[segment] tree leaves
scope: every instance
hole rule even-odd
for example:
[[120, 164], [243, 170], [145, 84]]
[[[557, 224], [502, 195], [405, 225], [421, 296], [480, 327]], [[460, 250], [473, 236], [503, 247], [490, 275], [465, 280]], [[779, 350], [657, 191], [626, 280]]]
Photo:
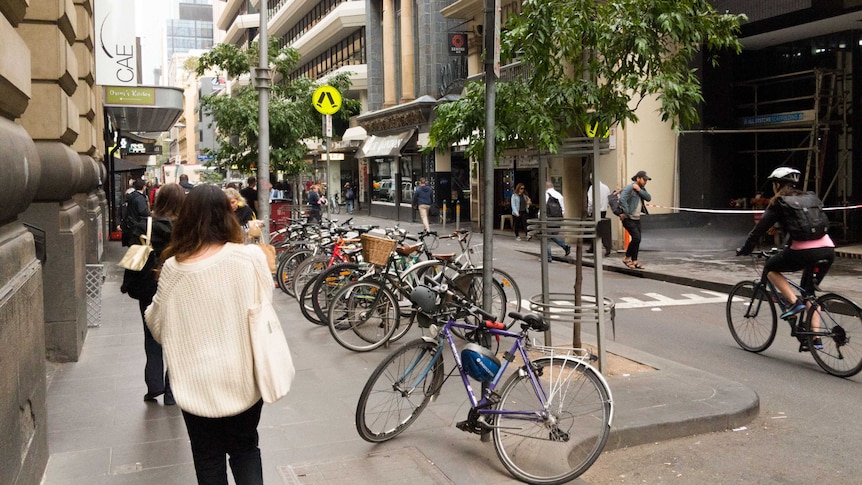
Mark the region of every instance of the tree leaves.
[[[708, 62], [718, 62], [714, 52], [739, 53], [742, 47], [736, 36], [745, 16], [718, 14], [707, 0], [610, 0], [603, 2], [592, 0], [524, 0], [521, 15], [510, 20], [501, 37], [501, 62], [505, 64], [518, 59], [528, 74], [517, 80], [498, 84], [495, 111], [497, 156], [509, 148], [528, 147], [555, 152], [561, 139], [597, 122], [606, 127], [621, 123], [638, 121], [635, 111], [644, 97], [656, 95], [661, 103], [661, 117], [676, 129], [698, 122], [698, 106], [703, 101], [699, 79], [689, 65], [704, 48], [709, 52]], [[484, 147], [484, 86], [479, 83], [469, 83], [461, 100], [438, 106], [430, 137], [431, 146], [441, 149], [466, 138], [469, 142], [466, 153], [480, 156]]]
[[[287, 175], [297, 175], [308, 171], [306, 139], [322, 138], [321, 115], [315, 111], [312, 102], [312, 94], [319, 84], [307, 78], [289, 79], [299, 62], [300, 57], [296, 50], [288, 47], [279, 49], [277, 39], [270, 38], [268, 48], [270, 66], [279, 82], [274, 82], [270, 90], [269, 109], [270, 170], [283, 172]], [[230, 95], [220, 92], [201, 98], [201, 109], [204, 113], [212, 115], [217, 148], [209, 152], [215, 159], [210, 163], [224, 169], [233, 166], [246, 172], [258, 162], [259, 110], [258, 92], [251, 86], [236, 85]], [[215, 68], [233, 78], [251, 74], [253, 68], [259, 64], [259, 51], [257, 43], [253, 43], [247, 51], [230, 44], [218, 44], [198, 59], [196, 73], [201, 76]], [[327, 83], [342, 92], [346, 92], [351, 84], [348, 72], [328, 78]], [[346, 119], [359, 111], [359, 101], [345, 98], [341, 109], [335, 116]]]

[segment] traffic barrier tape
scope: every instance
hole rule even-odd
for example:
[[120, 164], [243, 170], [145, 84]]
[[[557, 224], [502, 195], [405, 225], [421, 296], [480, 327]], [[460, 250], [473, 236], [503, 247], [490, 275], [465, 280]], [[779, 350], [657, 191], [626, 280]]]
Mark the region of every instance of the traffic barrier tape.
[[[726, 214], [762, 214], [764, 210], [727, 209], [701, 209], [666, 206], [654, 204], [645, 204], [649, 207], [660, 208], [679, 211], [705, 213]], [[853, 205], [855, 206], [833, 207], [824, 207], [823, 211], [832, 211], [856, 209], [862, 208], [862, 205]]]

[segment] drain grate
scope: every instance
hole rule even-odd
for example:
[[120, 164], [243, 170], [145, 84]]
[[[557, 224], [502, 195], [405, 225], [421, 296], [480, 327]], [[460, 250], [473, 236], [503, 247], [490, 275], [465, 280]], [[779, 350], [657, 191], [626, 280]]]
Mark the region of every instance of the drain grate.
[[358, 485], [365, 484], [376, 485], [409, 483], [413, 485], [453, 484], [453, 482], [423, 454], [414, 447], [371, 453], [362, 457], [351, 458], [279, 467], [279, 471], [286, 485], [324, 485], [343, 484]]

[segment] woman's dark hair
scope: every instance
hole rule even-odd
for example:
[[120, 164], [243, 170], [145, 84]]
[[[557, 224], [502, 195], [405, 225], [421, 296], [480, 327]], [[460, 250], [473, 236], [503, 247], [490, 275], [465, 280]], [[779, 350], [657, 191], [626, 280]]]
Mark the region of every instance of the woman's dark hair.
[[800, 195], [804, 193], [803, 191], [798, 189], [791, 183], [787, 183], [785, 184], [781, 184], [780, 188], [777, 190], [769, 202], [769, 206], [773, 206], [778, 198], [784, 196], [793, 196]]
[[154, 216], [175, 220], [178, 216], [181, 207], [186, 196], [185, 189], [176, 183], [170, 183], [161, 187], [156, 193], [155, 199], [152, 210]]
[[524, 184], [522, 183], [518, 183], [515, 188], [515, 191], [519, 191], [517, 190], [524, 188]]
[[166, 260], [172, 256], [181, 261], [195, 254], [211, 244], [220, 245], [228, 242], [239, 243], [244, 241], [243, 232], [232, 210], [227, 197], [221, 189], [215, 185], [203, 184], [195, 187], [187, 194], [174, 224], [170, 243], [162, 253], [162, 260]]

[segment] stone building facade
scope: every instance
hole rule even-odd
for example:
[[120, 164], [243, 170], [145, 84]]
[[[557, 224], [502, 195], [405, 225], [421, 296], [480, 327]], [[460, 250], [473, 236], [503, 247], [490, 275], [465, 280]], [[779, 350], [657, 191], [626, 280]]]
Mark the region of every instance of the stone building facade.
[[0, 484], [28, 484], [40, 482], [48, 457], [46, 411], [46, 359], [63, 362], [78, 360], [87, 331], [85, 264], [99, 262], [104, 223], [105, 200], [100, 185], [107, 175], [100, 160], [104, 152], [101, 94], [95, 84], [93, 0], [0, 0], [0, 187], [0, 430]]

